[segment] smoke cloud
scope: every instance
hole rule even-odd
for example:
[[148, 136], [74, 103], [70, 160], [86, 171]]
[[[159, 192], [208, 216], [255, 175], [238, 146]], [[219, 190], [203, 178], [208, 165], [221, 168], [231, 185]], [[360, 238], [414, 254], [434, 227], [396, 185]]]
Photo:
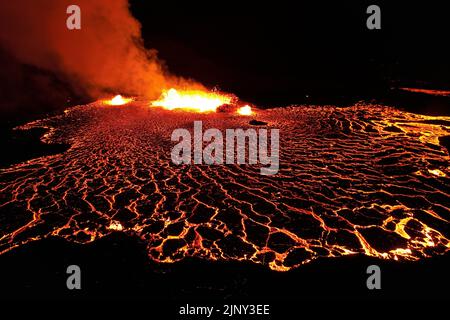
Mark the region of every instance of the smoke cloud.
[[[0, 6], [0, 48], [20, 63], [53, 73], [68, 82], [78, 94], [87, 94], [94, 99], [109, 94], [118, 93], [143, 96], [151, 99], [159, 97], [162, 89], [183, 84], [187, 81], [169, 75], [164, 66], [157, 58], [156, 51], [144, 49], [141, 33], [141, 24], [130, 14], [128, 0], [78, 0], [74, 1], [60, 0], [18, 0], [14, 1], [1, 1]], [[66, 21], [69, 16], [66, 12], [68, 5], [77, 4], [81, 9], [81, 30], [69, 30], [66, 26]]]

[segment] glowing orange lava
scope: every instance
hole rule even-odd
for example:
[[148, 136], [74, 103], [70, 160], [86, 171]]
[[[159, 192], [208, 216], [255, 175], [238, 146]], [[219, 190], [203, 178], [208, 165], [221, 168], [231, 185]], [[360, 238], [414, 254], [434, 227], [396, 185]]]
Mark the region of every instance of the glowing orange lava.
[[415, 88], [401, 87], [400, 90], [416, 93], [420, 93], [425, 94], [437, 96], [450, 96], [450, 91], [448, 90], [443, 90], [425, 89]]
[[244, 105], [246, 106], [240, 107], [237, 111], [237, 113], [241, 115], [248, 116], [253, 114], [252, 108], [248, 105]]
[[111, 221], [110, 225], [107, 228], [107, 229], [112, 230], [119, 231], [123, 231], [124, 228], [123, 227], [121, 223], [117, 221]]
[[[257, 174], [259, 167], [251, 165], [174, 165], [171, 158], [173, 131], [201, 119], [203, 128], [217, 128], [223, 132], [230, 128], [249, 127], [241, 116], [224, 116], [221, 112], [207, 114], [168, 112], [159, 108], [148, 112], [149, 102], [137, 101], [126, 108], [105, 107], [97, 103], [74, 107], [59, 115], [31, 122], [16, 128], [23, 130], [38, 128], [49, 130], [40, 138], [43, 143], [72, 145], [64, 152], [41, 156], [0, 169], [0, 255], [35, 241], [52, 237], [65, 239], [72, 243], [90, 243], [118, 232], [140, 240], [150, 259], [159, 263], [172, 263], [188, 258], [199, 258], [211, 261], [237, 261], [259, 264], [276, 271], [287, 271], [319, 259], [358, 255], [398, 261], [413, 261], [450, 253], [450, 155], [441, 138], [450, 135], [450, 117], [419, 115], [384, 106], [360, 103], [350, 107], [322, 106], [291, 106], [286, 108], [258, 109], [258, 121], [273, 124], [280, 129], [280, 169], [275, 179]], [[237, 109], [232, 102], [230, 109], [234, 114]]]
[[114, 106], [127, 104], [133, 100], [132, 98], [125, 98], [120, 95], [116, 95], [115, 97], [110, 100], [105, 100], [104, 103], [108, 105], [114, 105]]
[[179, 91], [173, 88], [169, 90], [164, 91], [160, 99], [152, 103], [151, 105], [157, 107], [161, 107], [168, 110], [181, 109], [188, 111], [201, 112], [215, 112], [221, 105], [232, 103], [233, 97], [229, 95], [222, 94], [215, 92], [211, 92], [196, 90], [187, 90]]
[[441, 177], [446, 177], [446, 174], [440, 170], [438, 169], [428, 169], [428, 172], [434, 175]]

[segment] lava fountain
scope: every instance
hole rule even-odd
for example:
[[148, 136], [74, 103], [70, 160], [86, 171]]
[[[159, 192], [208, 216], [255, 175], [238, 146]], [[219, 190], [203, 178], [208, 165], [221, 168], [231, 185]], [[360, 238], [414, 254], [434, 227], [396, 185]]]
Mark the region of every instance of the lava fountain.
[[245, 106], [238, 108], [237, 112], [238, 114], [248, 116], [253, 114], [252, 108], [249, 105], [245, 105]]
[[134, 100], [131, 98], [124, 98], [124, 97], [120, 95], [116, 95], [115, 97], [109, 100], [104, 100], [103, 103], [107, 105], [114, 105], [112, 106], [124, 105]]
[[159, 100], [152, 102], [151, 106], [156, 107], [161, 107], [168, 110], [181, 109], [187, 111], [199, 112], [203, 113], [208, 112], [216, 112], [217, 108], [223, 105], [232, 103], [235, 98], [234, 96], [227, 94], [223, 94], [216, 92], [212, 92], [197, 90], [177, 90], [173, 88], [163, 92]]

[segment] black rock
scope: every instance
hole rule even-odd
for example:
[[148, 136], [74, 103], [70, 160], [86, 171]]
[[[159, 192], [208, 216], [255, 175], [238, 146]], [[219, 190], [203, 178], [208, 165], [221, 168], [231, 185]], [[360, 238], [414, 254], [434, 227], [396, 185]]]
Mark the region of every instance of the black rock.
[[249, 122], [250, 125], [260, 126], [267, 125], [267, 122], [259, 121], [254, 119], [250, 121]]

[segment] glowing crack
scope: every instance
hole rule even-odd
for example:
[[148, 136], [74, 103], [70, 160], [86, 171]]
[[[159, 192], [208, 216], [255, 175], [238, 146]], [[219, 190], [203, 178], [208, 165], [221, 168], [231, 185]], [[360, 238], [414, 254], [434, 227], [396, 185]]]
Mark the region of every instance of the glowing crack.
[[159, 262], [173, 262], [191, 256], [212, 260], [244, 260], [266, 265], [274, 270], [285, 271], [321, 257], [336, 257], [353, 254], [364, 254], [381, 258], [415, 260], [447, 252], [450, 248], [449, 154], [438, 139], [450, 133], [450, 118], [420, 116], [377, 105], [359, 105], [349, 108], [302, 106], [258, 111], [258, 120], [280, 130], [280, 170], [276, 176], [261, 176], [257, 166], [243, 165], [209, 166], [205, 165], [177, 166], [170, 161], [171, 133], [175, 128], [191, 128], [194, 120], [202, 120], [205, 128], [249, 128], [249, 118], [227, 113], [203, 113], [177, 112], [148, 107], [148, 103], [134, 101], [117, 108], [106, 108], [100, 102], [71, 108], [61, 115], [27, 124], [22, 129], [44, 127], [50, 130], [41, 139], [47, 143], [65, 143], [71, 146], [66, 152], [34, 159], [0, 170], [0, 253], [35, 240], [54, 236], [81, 243], [91, 242], [114, 232], [122, 232], [139, 237], [147, 246], [149, 258]]

